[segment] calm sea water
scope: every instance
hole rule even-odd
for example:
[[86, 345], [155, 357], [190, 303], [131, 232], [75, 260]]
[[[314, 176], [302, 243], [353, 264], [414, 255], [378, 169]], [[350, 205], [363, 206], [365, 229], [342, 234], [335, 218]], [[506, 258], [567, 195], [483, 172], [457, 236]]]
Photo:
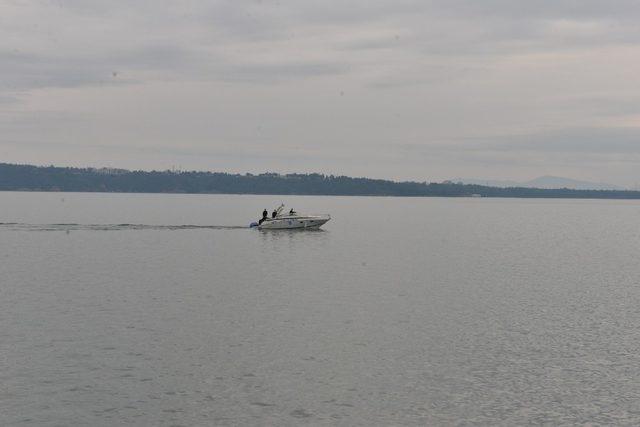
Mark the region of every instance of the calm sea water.
[[[640, 424], [640, 203], [630, 201], [479, 199], [443, 199], [251, 196], [0, 193], [0, 422], [3, 426], [112, 425], [395, 425]], [[324, 231], [262, 232], [245, 228], [265, 208], [271, 209], [282, 201], [302, 212], [333, 214]]]

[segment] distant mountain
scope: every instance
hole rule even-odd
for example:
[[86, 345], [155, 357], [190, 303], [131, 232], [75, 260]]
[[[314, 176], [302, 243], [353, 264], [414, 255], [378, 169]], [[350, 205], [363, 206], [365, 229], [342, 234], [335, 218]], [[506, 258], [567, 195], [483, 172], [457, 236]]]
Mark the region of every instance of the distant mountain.
[[586, 181], [582, 181], [568, 178], [552, 176], [542, 176], [531, 180], [523, 182], [504, 180], [459, 179], [453, 180], [455, 182], [460, 182], [465, 184], [482, 185], [503, 188], [515, 187], [530, 188], [553, 189], [562, 189], [564, 188], [576, 190], [625, 190], [622, 187], [606, 183], [598, 183]]

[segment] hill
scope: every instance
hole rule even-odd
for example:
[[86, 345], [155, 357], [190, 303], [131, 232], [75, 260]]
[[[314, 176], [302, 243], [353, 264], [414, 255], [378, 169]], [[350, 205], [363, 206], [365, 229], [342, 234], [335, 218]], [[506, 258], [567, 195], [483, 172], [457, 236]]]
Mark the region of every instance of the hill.
[[511, 187], [502, 188], [468, 184], [444, 183], [397, 182], [385, 180], [316, 174], [290, 174], [282, 175], [274, 173], [252, 174], [233, 174], [213, 172], [133, 171], [118, 169], [108, 169], [45, 167], [0, 163], [0, 191], [56, 191], [81, 192], [175, 193], [240, 194], [315, 195], [374, 196], [441, 197], [463, 197], [467, 196], [498, 197], [640, 199], [640, 191], [547, 189]]

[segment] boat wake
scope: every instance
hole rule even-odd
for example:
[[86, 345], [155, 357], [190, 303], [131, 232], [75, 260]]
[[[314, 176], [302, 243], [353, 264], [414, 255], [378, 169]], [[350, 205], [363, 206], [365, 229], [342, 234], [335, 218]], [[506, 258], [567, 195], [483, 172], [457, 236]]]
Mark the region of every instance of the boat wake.
[[161, 225], [139, 224], [82, 224], [72, 223], [50, 224], [5, 223], [0, 223], [0, 229], [19, 231], [114, 231], [137, 230], [169, 230], [173, 231], [186, 230], [221, 230], [246, 229], [249, 227], [243, 226], [202, 225]]

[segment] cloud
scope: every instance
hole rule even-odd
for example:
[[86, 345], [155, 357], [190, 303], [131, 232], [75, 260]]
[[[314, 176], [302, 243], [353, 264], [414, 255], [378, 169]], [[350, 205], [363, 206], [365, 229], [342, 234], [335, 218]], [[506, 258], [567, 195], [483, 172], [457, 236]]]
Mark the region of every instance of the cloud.
[[550, 132], [502, 137], [500, 142], [489, 143], [483, 147], [489, 150], [506, 151], [552, 153], [569, 153], [579, 155], [583, 154], [628, 155], [640, 156], [640, 128], [616, 128], [586, 127], [582, 128], [563, 129]]
[[249, 63], [243, 64], [235, 64], [224, 68], [224, 72], [219, 74], [224, 79], [230, 81], [263, 82], [278, 82], [287, 81], [292, 79], [328, 75], [341, 74], [348, 71], [349, 67], [343, 64], [337, 63], [318, 63], [304, 62], [298, 63], [293, 62], [289, 63], [275, 63], [271, 64], [261, 63], [253, 64]]
[[[506, 0], [358, 0], [314, 2], [291, 0], [143, 1], [28, 0], [0, 5], [0, 130], [5, 141], [42, 142], [69, 155], [78, 163], [131, 162], [121, 147], [131, 146], [132, 152], [162, 146], [146, 159], [142, 154], [135, 157], [139, 165], [172, 164], [177, 155], [206, 168], [207, 163], [188, 153], [210, 153], [211, 166], [245, 167], [250, 157], [254, 168], [273, 169], [274, 165], [299, 171], [310, 167], [343, 168], [332, 172], [425, 180], [431, 177], [470, 176], [491, 167], [495, 178], [505, 178], [550, 164], [561, 169], [558, 157], [573, 156], [569, 172], [579, 174], [579, 165], [616, 175], [620, 181], [636, 180], [632, 171], [613, 170], [612, 162], [636, 162], [640, 92], [633, 84], [640, 70], [640, 2], [627, 0], [610, 3], [595, 0], [515, 2]], [[40, 163], [57, 154], [33, 148], [15, 157]], [[227, 163], [214, 163], [215, 153], [223, 153]], [[15, 144], [3, 156], [19, 152]], [[71, 151], [69, 144], [87, 149]], [[562, 175], [562, 169], [543, 172]]]
[[[285, 1], [265, 1], [244, 2], [221, 0], [213, 2], [189, 1], [177, 3], [164, 1], [149, 3], [61, 0], [50, 3], [28, 1], [9, 8], [2, 21], [6, 42], [0, 42], [0, 53], [3, 64], [3, 87], [8, 88], [68, 87], [105, 82], [113, 70], [143, 70], [158, 78], [216, 79], [258, 82], [261, 70], [268, 85], [277, 73], [282, 80], [359, 70], [362, 66], [381, 66], [385, 60], [416, 61], [416, 66], [430, 57], [449, 56], [475, 61], [529, 52], [547, 52], [557, 50], [588, 49], [610, 43], [626, 44], [640, 42], [640, 32], [633, 18], [640, 17], [640, 9], [635, 2], [622, 2], [621, 7], [603, 7], [602, 2], [558, 2], [542, 1], [523, 4], [494, 0], [483, 2], [455, 1], [349, 1], [334, 5]], [[32, 20], [32, 27], [16, 24], [16, 20]], [[405, 76], [397, 75], [399, 85]]]
[[114, 67], [104, 63], [102, 59], [52, 57], [26, 53], [0, 51], [0, 61], [3, 65], [2, 78], [0, 82], [0, 89], [7, 91], [14, 92], [46, 87], [73, 87], [91, 84], [110, 82]]
[[438, 141], [431, 143], [419, 143], [403, 144], [398, 147], [409, 152], [426, 154], [438, 152], [458, 154], [463, 153], [483, 153], [490, 156], [495, 155], [513, 154], [523, 156], [529, 153], [548, 154], [595, 155], [604, 154], [613, 156], [640, 155], [640, 127], [614, 128], [591, 127], [569, 128], [550, 131], [525, 134], [498, 135], [490, 137], [466, 138], [453, 141]]

